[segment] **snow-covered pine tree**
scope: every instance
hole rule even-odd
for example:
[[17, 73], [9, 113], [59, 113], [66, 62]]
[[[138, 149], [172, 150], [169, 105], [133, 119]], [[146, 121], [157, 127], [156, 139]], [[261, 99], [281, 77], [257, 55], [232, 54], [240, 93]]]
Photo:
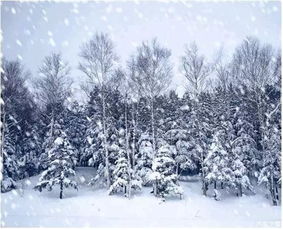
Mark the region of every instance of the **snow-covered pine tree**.
[[[26, 152], [24, 147], [25, 143], [26, 132], [38, 121], [36, 116], [37, 108], [34, 102], [31, 94], [26, 86], [26, 80], [29, 75], [19, 61], [9, 61], [4, 58], [2, 61], [1, 84], [1, 99], [0, 103], [1, 109], [1, 119], [0, 123], [1, 133], [1, 157], [3, 157], [3, 173], [2, 190], [8, 190], [14, 186], [14, 181], [24, 178], [27, 174], [25, 173], [29, 166], [26, 161], [20, 161], [29, 153]], [[3, 187], [5, 182], [5, 188]]]
[[71, 103], [70, 108], [66, 109], [64, 114], [65, 128], [66, 134], [68, 135], [71, 145], [76, 149], [77, 155], [78, 160], [77, 158], [78, 163], [80, 162], [81, 156], [83, 152], [83, 146], [85, 138], [85, 134], [87, 127], [87, 121], [86, 114], [84, 106], [80, 105], [76, 100], [75, 102]]
[[40, 171], [45, 170], [48, 168], [49, 157], [48, 155], [52, 145], [57, 135], [58, 137], [60, 130], [57, 130], [58, 126], [55, 127], [55, 120], [51, 119], [51, 122], [47, 125], [46, 130], [47, 130], [43, 138], [44, 140], [42, 144], [42, 152], [39, 158], [40, 163], [39, 165], [39, 169]]
[[9, 132], [8, 126], [7, 128], [6, 126], [4, 136], [5, 134], [5, 138], [3, 143], [1, 142], [2, 147], [1, 145], [3, 156], [3, 164], [1, 161], [1, 166], [3, 165], [3, 171], [1, 168], [2, 175], [1, 182], [1, 192], [7, 192], [11, 190], [12, 189], [16, 188], [17, 185], [15, 181], [18, 179], [20, 172], [19, 167], [15, 153], [15, 144]]
[[200, 173], [202, 184], [202, 190], [204, 195], [206, 195], [206, 188], [203, 169], [204, 165], [203, 164], [204, 161], [211, 143], [211, 133], [213, 128], [213, 124], [212, 103], [211, 96], [207, 93], [203, 92], [199, 94], [197, 98], [190, 99], [190, 98], [187, 94], [184, 100], [185, 103], [183, 107], [188, 109], [183, 109], [181, 119], [185, 122], [184, 126], [188, 133], [188, 137], [184, 146], [188, 152], [189, 166], [188, 170], [190, 174]]
[[177, 180], [177, 176], [175, 172], [175, 162], [173, 158], [172, 157], [172, 153], [170, 149], [170, 146], [168, 144], [160, 147], [153, 161], [152, 166], [153, 173], [150, 175], [150, 179], [153, 185], [153, 191], [155, 196], [162, 196], [160, 197], [164, 198], [167, 196], [171, 196], [178, 195], [182, 198], [183, 190], [180, 185], [179, 185]]
[[217, 189], [217, 184], [221, 185], [221, 187], [225, 186], [229, 186], [233, 185], [233, 180], [234, 176], [233, 171], [230, 166], [230, 162], [229, 153], [226, 148], [225, 145], [225, 141], [223, 144], [223, 137], [226, 135], [223, 135], [223, 131], [219, 129], [214, 135], [214, 137], [209, 151], [207, 156], [204, 161], [204, 166], [203, 170], [204, 170], [206, 190], [208, 190], [208, 186], [213, 183], [214, 187], [215, 195], [217, 195], [218, 194]]
[[153, 147], [152, 144], [152, 140], [151, 136], [146, 133], [145, 133], [140, 136], [138, 143], [138, 153], [136, 157], [136, 163], [135, 170], [137, 174], [142, 180], [142, 184], [144, 185], [148, 185], [149, 181], [149, 176], [151, 175], [152, 171], [152, 162], [154, 155]]
[[119, 154], [118, 158], [115, 163], [115, 168], [113, 172], [113, 182], [108, 191], [109, 195], [110, 194], [121, 192], [125, 194], [123, 195], [130, 197], [131, 191], [129, 190], [133, 189], [135, 190], [139, 189], [140, 190], [142, 186], [141, 181], [136, 175], [135, 175], [133, 170], [129, 164], [128, 156], [129, 156], [126, 151], [126, 148], [125, 143], [123, 139], [124, 130], [120, 130], [119, 135], [120, 133], [119, 148]]
[[72, 187], [77, 189], [77, 184], [71, 177], [75, 176], [74, 165], [75, 167], [75, 162], [76, 158], [74, 153], [74, 149], [68, 140], [67, 136], [63, 130], [62, 132], [60, 125], [55, 121], [54, 128], [54, 140], [48, 152], [48, 159], [47, 164], [48, 168], [42, 172], [39, 182], [35, 187], [35, 189], [41, 192], [43, 188], [51, 191], [55, 185], [60, 185], [60, 199], [63, 199], [63, 194], [64, 188]]
[[247, 170], [248, 170], [247, 173], [250, 178], [258, 176], [257, 175], [257, 174], [259, 166], [258, 151], [256, 147], [257, 144], [255, 138], [255, 130], [253, 125], [248, 119], [248, 115], [246, 111], [245, 111], [243, 107], [238, 107], [235, 112], [234, 119], [236, 120], [234, 126], [235, 130], [235, 134], [236, 136], [232, 143], [232, 147], [234, 151], [236, 151]]
[[[107, 126], [106, 138], [103, 129], [102, 116], [99, 107], [101, 107], [101, 99], [99, 94], [94, 91], [90, 103], [89, 111], [93, 114], [90, 120], [90, 124], [86, 132], [86, 136], [87, 146], [86, 145], [84, 156], [90, 157], [87, 165], [97, 167], [95, 176], [91, 179], [90, 184], [96, 186], [107, 187], [109, 181], [111, 187], [112, 182], [113, 178], [113, 172], [115, 168], [115, 163], [118, 158], [119, 152], [119, 127], [121, 127], [123, 123], [121, 117], [123, 113], [123, 108], [121, 105], [121, 95], [118, 90], [114, 90], [110, 88], [107, 89], [106, 100], [107, 104], [105, 106], [107, 116], [106, 120]], [[106, 160], [105, 149], [107, 153], [107, 158]], [[107, 148], [103, 145], [107, 144]]]
[[42, 140], [39, 134], [40, 134], [38, 124], [34, 124], [32, 131], [28, 131], [27, 130], [26, 135], [23, 139], [22, 149], [23, 155], [20, 160], [21, 167], [21, 171], [28, 176], [32, 176], [38, 174], [39, 172], [40, 161], [39, 158], [40, 154], [42, 151]]
[[281, 112], [280, 101], [278, 104], [274, 106], [276, 108], [272, 108], [272, 111], [267, 114], [267, 117], [265, 130], [265, 134], [263, 142], [264, 149], [263, 158], [263, 166], [260, 173], [258, 180], [259, 184], [265, 184], [268, 189], [269, 190], [273, 205], [279, 205], [281, 197], [280, 195], [281, 191], [280, 192], [281, 186], [281, 131], [280, 118]]
[[85, 116], [86, 114], [86, 124], [85, 137], [83, 141], [83, 150], [80, 159], [79, 165], [83, 166], [87, 166], [98, 167], [101, 161], [103, 161], [102, 157], [103, 153], [101, 149], [103, 149], [102, 144], [103, 140], [103, 129], [101, 119], [101, 102], [100, 95], [98, 87], [94, 87], [90, 95], [89, 101], [86, 107]]
[[193, 143], [189, 141], [195, 138], [193, 137], [189, 138], [189, 131], [187, 123], [191, 120], [186, 119], [189, 113], [188, 109], [188, 105], [187, 105], [189, 101], [185, 100], [180, 100], [175, 92], [171, 91], [167, 100], [164, 104], [164, 111], [163, 126], [162, 126], [164, 134], [158, 136], [162, 136], [168, 144], [175, 147], [176, 152], [173, 157], [176, 162], [176, 172], [179, 176], [179, 174], [186, 173], [194, 171], [197, 167], [196, 162], [196, 158], [194, 154], [195, 152], [191, 151], [194, 147]]
[[234, 183], [233, 186], [237, 191], [237, 196], [242, 196], [243, 192], [243, 189], [247, 189], [252, 190], [252, 186], [250, 182], [250, 180], [248, 176], [248, 171], [243, 162], [242, 161], [241, 157], [242, 151], [240, 147], [236, 147], [236, 148], [232, 150], [232, 154], [230, 156], [231, 161], [230, 159], [231, 168], [233, 171], [233, 179]]

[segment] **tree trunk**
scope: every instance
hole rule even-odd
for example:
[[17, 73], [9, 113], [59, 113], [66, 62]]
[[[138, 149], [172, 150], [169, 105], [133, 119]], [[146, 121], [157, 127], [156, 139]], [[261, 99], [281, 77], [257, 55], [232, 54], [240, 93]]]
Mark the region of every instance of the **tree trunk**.
[[176, 163], [176, 175], [178, 175], [179, 171], [179, 165], [180, 164]]
[[63, 182], [61, 179], [60, 184], [60, 199], [64, 198], [63, 197]]
[[154, 118], [154, 98], [151, 98], [151, 118], [152, 134], [152, 138], [153, 150], [155, 156], [156, 153], [156, 148], [155, 137], [155, 133]]
[[127, 167], [129, 179], [128, 182], [128, 198], [130, 198], [131, 194], [131, 179], [132, 175], [131, 174], [131, 162], [129, 149], [129, 145], [128, 130], [128, 124], [127, 103], [126, 98], [127, 100], [127, 95], [126, 93], [125, 100], [125, 127], [126, 143], [126, 150], [128, 165], [128, 169]]
[[154, 195], [157, 196], [157, 179], [154, 184]]
[[277, 180], [275, 183], [275, 198], [277, 202], [277, 205], [279, 205], [279, 201], [280, 203], [279, 198], [279, 194]]
[[[108, 150], [107, 139], [106, 119], [106, 113], [105, 97], [104, 92], [102, 92], [103, 114], [103, 133], [104, 137], [103, 138], [104, 146], [105, 158], [106, 176], [107, 183], [107, 187], [110, 188], [111, 184], [110, 179], [109, 162]], [[103, 88], [102, 90], [104, 90]]]
[[243, 185], [239, 184], [239, 196], [242, 197], [242, 186]]
[[132, 116], [133, 130], [133, 142], [132, 157], [132, 168], [134, 168], [135, 164], [135, 154], [136, 138], [136, 127], [135, 116], [134, 116], [136, 112], [136, 111], [134, 107], [134, 103], [133, 106]]
[[272, 201], [272, 203], [275, 207], [277, 204], [277, 202], [275, 196], [274, 184], [274, 180], [273, 175], [271, 175], [270, 182], [270, 193]]
[[1, 150], [2, 162], [0, 163], [3, 163], [4, 159], [3, 160], [4, 154], [3, 156], [4, 151], [4, 147], [5, 135], [4, 136], [5, 132], [5, 128], [6, 126], [5, 121], [6, 123], [5, 118], [6, 115], [4, 105], [1, 105], [1, 106], [3, 110], [2, 112], [3, 116], [2, 126], [1, 133]]
[[203, 181], [202, 183], [202, 187], [203, 195], [206, 196], [207, 196], [207, 193], [208, 187], [207, 183]]
[[127, 186], [124, 186], [124, 194], [127, 195]]
[[51, 137], [53, 137], [54, 127], [55, 120], [54, 115], [54, 109], [52, 109], [51, 122]]
[[217, 189], [217, 183], [218, 182], [214, 181], [214, 189]]

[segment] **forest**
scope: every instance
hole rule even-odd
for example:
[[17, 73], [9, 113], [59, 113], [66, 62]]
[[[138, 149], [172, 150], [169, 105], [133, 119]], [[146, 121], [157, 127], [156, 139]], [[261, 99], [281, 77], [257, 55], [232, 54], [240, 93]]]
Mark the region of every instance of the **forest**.
[[[281, 105], [280, 101], [281, 87], [281, 52], [270, 45], [265, 44], [255, 37], [247, 37], [238, 45], [229, 59], [222, 58], [221, 51], [211, 63], [199, 50], [195, 42], [184, 46], [183, 56], [179, 60], [178, 66], [173, 66], [170, 49], [164, 46], [156, 39], [142, 42], [123, 67], [119, 61], [119, 57], [115, 50], [115, 45], [108, 34], [97, 32], [91, 39], [80, 46], [77, 66], [70, 66], [59, 51], [44, 58], [31, 84], [26, 84], [31, 77], [27, 68], [18, 60], [2, 59], [1, 80], [1, 150], [2, 162], [1, 193], [18, 188], [19, 180], [40, 174], [40, 178], [34, 189], [51, 191], [55, 186], [59, 188], [58, 198], [63, 198], [66, 188], [77, 189], [79, 197], [80, 189], [75, 179], [77, 167], [94, 167], [95, 173], [87, 183], [95, 189], [106, 188], [109, 195], [121, 194], [128, 198], [145, 187], [152, 186], [152, 195], [165, 200], [172, 195], [182, 199], [184, 192], [180, 183], [182, 177], [199, 175], [201, 186], [200, 194], [206, 196], [209, 190], [213, 191], [215, 201], [219, 200], [221, 192], [225, 190], [241, 199], [242, 194], [254, 194], [258, 186], [266, 188], [271, 205], [281, 205]], [[84, 82], [81, 86], [81, 93], [86, 95], [87, 103], [76, 101], [72, 93], [71, 67], [79, 69], [84, 77]], [[175, 89], [170, 88], [174, 75], [173, 67], [178, 69], [183, 78], [183, 84], [186, 88], [186, 92], [179, 96]]]

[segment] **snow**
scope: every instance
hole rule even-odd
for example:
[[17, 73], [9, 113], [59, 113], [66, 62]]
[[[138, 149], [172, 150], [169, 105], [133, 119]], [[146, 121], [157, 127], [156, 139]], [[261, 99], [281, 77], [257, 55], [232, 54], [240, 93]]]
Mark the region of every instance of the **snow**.
[[9, 227], [125, 227], [276, 227], [281, 227], [281, 207], [271, 206], [270, 201], [265, 198], [264, 194], [261, 190], [257, 191], [257, 195], [239, 197], [228, 195], [221, 191], [221, 201], [215, 201], [213, 197], [213, 190], [208, 192], [208, 197], [201, 196], [201, 185], [197, 178], [189, 178], [189, 181], [181, 182], [181, 185], [184, 189], [184, 199], [175, 198], [168, 199], [164, 202], [160, 199], [153, 196], [151, 187], [143, 188], [141, 192], [134, 194], [131, 199], [118, 195], [107, 195], [106, 189], [96, 190], [86, 185], [94, 173], [94, 168], [77, 168], [77, 181], [79, 185], [79, 190], [67, 189], [64, 198], [60, 201], [58, 187], [50, 192], [46, 191], [40, 192], [33, 190], [34, 185], [38, 182], [38, 175], [25, 180], [30, 182], [20, 184], [23, 188], [16, 190], [1, 194], [2, 226]]
[[20, 40], [16, 40], [16, 42], [18, 46], [22, 46], [22, 44]]
[[60, 137], [57, 137], [55, 141], [54, 140], [55, 144], [59, 145], [63, 144], [64, 140]]

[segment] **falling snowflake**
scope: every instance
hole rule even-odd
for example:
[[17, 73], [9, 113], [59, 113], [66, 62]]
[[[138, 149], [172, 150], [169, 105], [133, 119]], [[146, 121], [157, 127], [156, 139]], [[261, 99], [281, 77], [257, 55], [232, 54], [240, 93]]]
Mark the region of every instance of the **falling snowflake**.
[[16, 42], [18, 46], [22, 46], [22, 44], [20, 40], [16, 40]]
[[69, 26], [69, 21], [66, 17], [64, 20], [64, 24], [67, 26]]
[[11, 8], [11, 10], [12, 14], [16, 14], [17, 13], [15, 9], [16, 8]]
[[56, 46], [56, 44], [53, 38], [49, 38], [49, 44], [54, 47]]

